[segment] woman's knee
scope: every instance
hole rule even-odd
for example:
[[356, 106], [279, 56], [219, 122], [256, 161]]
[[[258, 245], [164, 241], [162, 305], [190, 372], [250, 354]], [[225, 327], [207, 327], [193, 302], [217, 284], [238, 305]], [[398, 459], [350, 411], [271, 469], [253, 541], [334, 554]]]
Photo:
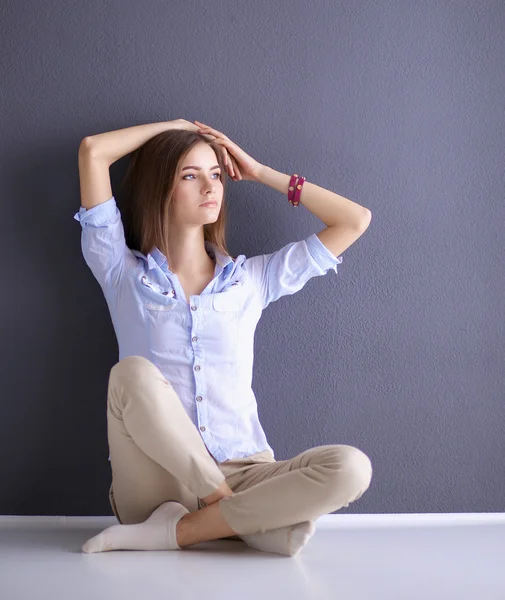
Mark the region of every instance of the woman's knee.
[[325, 457], [327, 466], [333, 466], [330, 471], [332, 475], [329, 478], [329, 486], [333, 485], [341, 489], [344, 478], [350, 487], [354, 487], [362, 493], [369, 487], [371, 481], [373, 469], [370, 458], [362, 451], [358, 448], [353, 446], [341, 444], [337, 445], [329, 446]]
[[158, 368], [153, 363], [143, 356], [131, 355], [122, 359], [113, 366], [110, 372], [109, 383], [115, 385], [119, 383], [128, 382], [128, 385], [141, 382], [143, 378], [147, 376], [151, 377], [154, 374], [162, 375]]

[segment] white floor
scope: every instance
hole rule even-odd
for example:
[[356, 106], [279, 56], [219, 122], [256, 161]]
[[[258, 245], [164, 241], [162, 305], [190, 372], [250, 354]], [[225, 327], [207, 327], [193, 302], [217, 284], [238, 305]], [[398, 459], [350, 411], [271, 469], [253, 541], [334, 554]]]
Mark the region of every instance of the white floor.
[[183, 600], [285, 600], [396, 600], [505, 600], [505, 513], [473, 514], [325, 515], [316, 522], [316, 532], [298, 556], [293, 558], [261, 552], [248, 547], [243, 541], [219, 540], [203, 543], [178, 551], [138, 551], [124, 550], [86, 555], [80, 549], [83, 542], [110, 525], [117, 524], [115, 517], [32, 517], [0, 516], [0, 600], [112, 599]]

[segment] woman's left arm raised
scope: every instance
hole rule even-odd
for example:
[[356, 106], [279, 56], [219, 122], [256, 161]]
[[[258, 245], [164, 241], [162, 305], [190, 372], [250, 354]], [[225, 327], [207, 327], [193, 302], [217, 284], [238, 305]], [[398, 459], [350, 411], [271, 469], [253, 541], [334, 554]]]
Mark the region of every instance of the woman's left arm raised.
[[[365, 207], [358, 204], [342, 196], [308, 181], [305, 181], [301, 190], [299, 201], [312, 213], [328, 226], [348, 227], [360, 230], [367, 227], [371, 219], [371, 211]], [[277, 171], [266, 165], [261, 165], [257, 181], [266, 184], [282, 193], [287, 197], [290, 175]]]
[[[307, 209], [321, 220], [327, 227], [340, 234], [344, 231], [355, 232], [359, 233], [358, 237], [364, 232], [370, 223], [372, 214], [369, 209], [329, 190], [305, 180], [298, 199]], [[197, 130], [204, 134], [210, 134], [225, 149], [232, 164], [232, 179], [238, 181], [244, 179], [263, 183], [287, 196], [291, 176], [275, 170], [268, 166], [260, 163], [253, 158], [221, 132], [198, 121], [194, 122], [201, 128]]]

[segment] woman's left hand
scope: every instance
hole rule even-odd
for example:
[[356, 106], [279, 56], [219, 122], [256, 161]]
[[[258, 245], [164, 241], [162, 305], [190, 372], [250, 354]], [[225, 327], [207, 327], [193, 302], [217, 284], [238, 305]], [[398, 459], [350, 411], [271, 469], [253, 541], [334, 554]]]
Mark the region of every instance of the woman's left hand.
[[260, 171], [263, 165], [250, 156], [235, 143], [231, 141], [228, 137], [221, 132], [195, 120], [194, 122], [199, 127], [198, 132], [203, 134], [215, 136], [215, 141], [225, 148], [232, 163], [233, 173], [231, 177], [235, 181], [246, 180], [257, 181], [259, 177]]

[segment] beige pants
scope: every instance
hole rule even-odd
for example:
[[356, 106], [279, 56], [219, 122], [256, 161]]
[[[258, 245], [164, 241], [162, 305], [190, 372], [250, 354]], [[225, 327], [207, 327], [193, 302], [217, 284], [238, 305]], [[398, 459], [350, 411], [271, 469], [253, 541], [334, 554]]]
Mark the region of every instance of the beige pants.
[[112, 367], [108, 386], [107, 419], [112, 478], [109, 495], [112, 510], [121, 524], [142, 523], [161, 504], [168, 501], [178, 501], [192, 513], [206, 504], [200, 499], [214, 493], [224, 480], [235, 494], [220, 501], [219, 506], [224, 519], [240, 535], [256, 533], [318, 518], [341, 508], [358, 499], [370, 485], [372, 468], [369, 458], [361, 450], [349, 445], [327, 445], [311, 448], [288, 460], [276, 461], [269, 449], [247, 457], [218, 463], [208, 451], [198, 431], [186, 413], [177, 394], [157, 366], [142, 356], [127, 356]]

